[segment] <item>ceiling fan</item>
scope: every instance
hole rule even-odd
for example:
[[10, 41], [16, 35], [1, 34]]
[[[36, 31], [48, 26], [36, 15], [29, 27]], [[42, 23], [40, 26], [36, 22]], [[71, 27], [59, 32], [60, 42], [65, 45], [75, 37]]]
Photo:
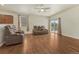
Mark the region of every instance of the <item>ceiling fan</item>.
[[42, 4], [34, 8], [36, 9], [40, 12], [46, 12], [51, 8], [46, 6], [45, 6]]

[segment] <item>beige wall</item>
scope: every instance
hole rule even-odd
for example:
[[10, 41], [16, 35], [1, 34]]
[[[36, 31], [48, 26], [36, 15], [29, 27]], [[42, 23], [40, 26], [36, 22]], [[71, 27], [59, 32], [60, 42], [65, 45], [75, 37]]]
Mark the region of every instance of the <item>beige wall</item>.
[[41, 26], [41, 25], [46, 26], [44, 27], [48, 29], [48, 17], [40, 16], [34, 15], [30, 15], [29, 18], [29, 32], [33, 32], [32, 31], [34, 25]]
[[68, 36], [79, 39], [79, 6], [75, 7], [71, 9], [64, 11], [61, 13], [55, 15], [52, 17], [57, 17], [55, 18], [61, 17], [61, 21], [62, 33], [63, 35]]

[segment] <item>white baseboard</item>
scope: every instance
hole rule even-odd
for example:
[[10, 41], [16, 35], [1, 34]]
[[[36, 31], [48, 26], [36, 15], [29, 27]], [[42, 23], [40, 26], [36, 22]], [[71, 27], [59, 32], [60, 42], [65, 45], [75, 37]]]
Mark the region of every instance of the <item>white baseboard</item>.
[[70, 37], [75, 39], [79, 39], [79, 37], [78, 37], [67, 35], [61, 34], [64, 36]]

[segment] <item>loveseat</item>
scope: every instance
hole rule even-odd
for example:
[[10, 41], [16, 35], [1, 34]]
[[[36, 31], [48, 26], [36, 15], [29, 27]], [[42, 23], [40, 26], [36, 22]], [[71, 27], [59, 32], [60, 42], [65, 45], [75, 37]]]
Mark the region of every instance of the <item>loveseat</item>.
[[43, 26], [34, 26], [33, 29], [33, 34], [36, 35], [48, 34], [48, 30]]

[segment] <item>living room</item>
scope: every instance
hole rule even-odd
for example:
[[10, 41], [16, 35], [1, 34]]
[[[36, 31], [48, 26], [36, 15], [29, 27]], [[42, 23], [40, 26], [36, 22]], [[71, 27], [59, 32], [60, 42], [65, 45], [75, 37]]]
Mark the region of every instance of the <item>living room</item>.
[[[61, 4], [63, 5], [57, 4], [37, 4], [39, 5], [35, 4], [34, 5], [30, 4], [17, 4], [19, 5], [15, 4], [3, 4], [5, 5], [0, 5], [0, 17], [1, 15], [0, 24], [1, 22], [0, 27], [1, 31], [0, 32], [1, 32], [0, 37], [0, 53], [12, 53], [16, 54], [21, 53], [33, 53], [31, 54], [35, 53], [39, 54], [43, 53], [41, 54], [53, 53], [51, 54], [56, 53], [79, 53], [78, 51], [79, 51], [77, 45], [78, 47], [79, 40], [76, 39], [79, 39], [79, 32], [78, 34], [79, 30], [78, 25], [79, 23], [78, 22], [79, 16], [78, 15], [79, 5], [75, 5], [71, 4], [72, 5], [66, 4]], [[13, 27], [13, 30], [15, 26], [16, 30], [17, 37], [15, 37], [14, 36], [9, 39], [3, 40], [4, 35], [5, 36], [3, 32], [4, 32], [3, 27], [8, 26], [8, 25]], [[56, 21], [54, 20], [58, 20], [57, 26], [55, 26], [56, 27], [58, 32], [55, 32], [55, 30], [54, 26], [55, 25], [52, 25], [54, 29], [52, 31], [51, 28], [51, 21], [52, 19], [52, 23]], [[7, 16], [8, 14], [8, 17], [13, 17], [10, 22], [1, 21], [3, 16]], [[59, 47], [56, 46], [60, 46], [59, 45], [64, 47], [57, 48]], [[61, 35], [57, 35], [57, 33], [60, 34], [62, 34], [62, 37]], [[60, 19], [61, 21], [61, 22], [59, 21]], [[66, 46], [66, 47], [63, 46], [67, 45]], [[21, 44], [16, 44], [19, 43]], [[11, 50], [12, 52], [9, 51]], [[4, 37], [6, 38], [8, 37]], [[20, 39], [21, 37], [21, 41]], [[60, 42], [59, 40], [60, 38]], [[35, 28], [37, 29], [34, 29]], [[17, 38], [17, 41], [16, 39]], [[58, 44], [59, 43], [61, 44]], [[76, 45], [73, 45], [74, 44]]]

